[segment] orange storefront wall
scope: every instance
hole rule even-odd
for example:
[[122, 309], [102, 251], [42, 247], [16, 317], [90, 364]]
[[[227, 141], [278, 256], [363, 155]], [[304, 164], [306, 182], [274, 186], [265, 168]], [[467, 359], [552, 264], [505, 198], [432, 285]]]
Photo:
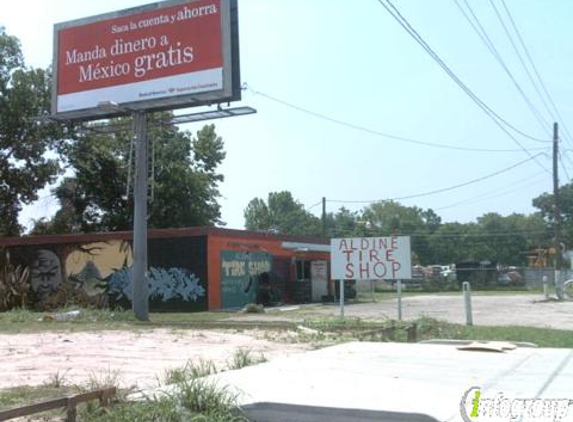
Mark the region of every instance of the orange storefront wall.
[[[244, 236], [227, 236], [220, 234], [211, 233], [208, 237], [207, 244], [207, 251], [208, 261], [207, 265], [208, 283], [208, 306], [209, 310], [221, 309], [222, 302], [221, 291], [221, 251], [249, 252], [262, 252], [270, 254], [274, 260], [282, 258], [291, 260], [294, 257], [309, 260], [329, 260], [329, 254], [321, 252], [296, 252], [293, 250], [285, 249], [281, 246], [285, 240], [276, 237], [271, 238]], [[294, 264], [292, 264], [289, 273], [292, 276], [285, 282], [291, 282], [294, 272]]]

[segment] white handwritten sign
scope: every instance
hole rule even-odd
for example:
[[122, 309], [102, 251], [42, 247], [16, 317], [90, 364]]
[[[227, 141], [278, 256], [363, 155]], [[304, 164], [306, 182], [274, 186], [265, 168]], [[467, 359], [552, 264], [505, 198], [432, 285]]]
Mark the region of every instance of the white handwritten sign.
[[410, 236], [393, 236], [391, 237], [359, 238], [351, 238], [331, 239], [331, 275], [333, 279], [344, 280], [366, 280], [379, 279], [383, 280], [398, 279], [411, 279], [411, 259]]

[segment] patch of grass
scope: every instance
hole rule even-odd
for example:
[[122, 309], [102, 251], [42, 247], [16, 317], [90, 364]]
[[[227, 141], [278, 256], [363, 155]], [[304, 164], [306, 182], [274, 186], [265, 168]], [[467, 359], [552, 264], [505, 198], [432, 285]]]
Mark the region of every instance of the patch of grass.
[[534, 343], [540, 347], [573, 348], [573, 331], [544, 328], [512, 326], [497, 326], [493, 327], [479, 326], [467, 326], [439, 321], [429, 318], [419, 318], [416, 322], [418, 329], [418, 340], [439, 339], [480, 340], [503, 341], [528, 342]]
[[238, 408], [237, 403], [237, 396], [231, 393], [228, 389], [219, 387], [211, 381], [199, 379], [192, 379], [179, 384], [178, 387], [172, 397], [187, 411], [192, 415], [204, 415], [206, 421], [221, 422], [232, 421], [248, 421]]
[[266, 357], [262, 353], [255, 357], [254, 353], [249, 349], [241, 348], [236, 350], [230, 361], [228, 365], [230, 370], [241, 369], [241, 368], [266, 362], [267, 361]]
[[547, 328], [512, 326], [469, 326], [450, 323], [426, 317], [422, 317], [412, 321], [396, 321], [388, 320], [383, 322], [371, 321], [365, 321], [358, 318], [347, 318], [343, 320], [336, 318], [325, 318], [314, 320], [306, 320], [302, 325], [314, 331], [310, 332], [302, 330], [295, 335], [283, 336], [278, 340], [296, 342], [306, 342], [321, 347], [347, 341], [393, 341], [404, 342], [408, 339], [407, 330], [412, 324], [416, 324], [417, 341], [435, 339], [478, 340], [525, 342], [535, 343], [540, 347], [552, 347], [573, 348], [573, 331]]
[[[228, 389], [219, 387], [212, 382], [197, 378], [196, 375], [189, 375], [193, 378], [179, 378], [171, 390], [142, 400], [129, 402], [123, 397], [108, 407], [101, 407], [97, 405], [81, 408], [80, 420], [84, 422], [125, 422], [129, 421], [148, 422], [185, 422], [189, 421], [214, 422], [248, 422], [247, 418], [241, 412], [237, 404], [237, 396], [231, 393]], [[211, 368], [214, 366], [204, 363], [201, 368]], [[190, 374], [194, 371], [187, 371], [186, 374]]]
[[209, 375], [215, 374], [218, 372], [216, 366], [212, 361], [204, 359], [200, 359], [195, 362], [188, 361], [184, 366], [178, 368], [174, 368], [166, 370], [163, 378], [165, 384], [175, 384], [184, 382], [185, 380], [205, 377]]
[[49, 388], [60, 389], [68, 385], [67, 378], [67, 374], [70, 370], [62, 371], [58, 370], [57, 372], [49, 376], [48, 380], [44, 381], [44, 385]]
[[19, 386], [0, 390], [0, 409], [8, 409], [25, 405], [32, 404], [36, 402], [62, 397], [68, 394], [76, 393], [78, 391], [72, 386], [65, 385], [67, 386], [56, 387], [46, 384], [35, 386]]
[[238, 315], [236, 312], [220, 311], [207, 311], [203, 312], [196, 312], [188, 313], [190, 312], [180, 313], [151, 313], [150, 318], [153, 324], [179, 325], [192, 324], [208, 323], [226, 320], [230, 317]]
[[89, 390], [101, 389], [111, 387], [118, 387], [121, 383], [121, 372], [118, 370], [114, 370], [108, 369], [108, 370], [97, 372], [93, 371], [89, 373], [89, 377], [87, 382], [85, 388]]
[[[124, 330], [137, 331], [155, 328], [159, 326], [171, 326], [185, 328], [194, 328], [203, 324], [215, 323], [236, 315], [236, 313], [222, 312], [176, 313], [150, 313], [151, 324], [138, 322], [131, 310], [119, 310], [84, 308], [75, 307], [63, 309], [53, 312], [37, 312], [25, 309], [16, 309], [5, 312], [0, 312], [0, 333], [7, 333], [11, 334], [45, 332], [76, 332], [114, 330]], [[79, 316], [70, 320], [62, 321], [57, 321], [55, 315], [79, 309]]]
[[261, 305], [254, 303], [249, 303], [244, 307], [242, 311], [245, 313], [265, 313], [265, 309], [263, 305]]
[[325, 317], [327, 318], [310, 319], [304, 320], [301, 325], [311, 329], [323, 331], [335, 331], [355, 329], [360, 329], [369, 326], [378, 326], [380, 323], [364, 321], [363, 319], [356, 317], [346, 317], [342, 319], [338, 317]]
[[387, 319], [383, 321], [367, 321], [354, 317], [349, 317], [342, 319], [335, 317], [330, 317], [313, 320], [305, 320], [302, 326], [299, 330], [299, 341], [310, 343], [317, 348], [350, 341], [407, 341], [408, 337], [407, 332], [412, 323], [405, 321], [400, 322]]
[[0, 333], [30, 333], [51, 331], [56, 332], [66, 331], [67, 332], [82, 331], [115, 330], [126, 329], [133, 325], [135, 330], [139, 328], [134, 325], [135, 317], [131, 311], [117, 310], [104, 310], [84, 308], [79, 310], [79, 315], [73, 319], [62, 321], [56, 321], [57, 314], [62, 314], [79, 308], [71, 308], [55, 311], [57, 312], [37, 312], [28, 310], [18, 309], [0, 313]]
[[121, 401], [112, 405], [111, 407], [103, 407], [97, 406], [80, 410], [79, 415], [79, 420], [83, 422], [125, 422], [129, 421], [146, 422], [183, 422], [180, 409], [179, 410], [175, 402], [165, 397], [137, 402], [133, 402]]

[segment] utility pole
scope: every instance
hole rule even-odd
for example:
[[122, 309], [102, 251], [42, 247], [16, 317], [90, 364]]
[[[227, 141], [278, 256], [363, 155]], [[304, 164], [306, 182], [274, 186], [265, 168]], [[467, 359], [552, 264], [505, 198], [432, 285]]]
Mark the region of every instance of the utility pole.
[[558, 161], [559, 157], [559, 146], [558, 123], [555, 121], [553, 129], [553, 195], [554, 201], [553, 205], [554, 215], [554, 247], [555, 287], [557, 298], [562, 299], [561, 278], [562, 255], [561, 250], [561, 215], [559, 195]]
[[323, 237], [326, 237], [326, 199], [324, 196], [322, 199], [322, 233]]

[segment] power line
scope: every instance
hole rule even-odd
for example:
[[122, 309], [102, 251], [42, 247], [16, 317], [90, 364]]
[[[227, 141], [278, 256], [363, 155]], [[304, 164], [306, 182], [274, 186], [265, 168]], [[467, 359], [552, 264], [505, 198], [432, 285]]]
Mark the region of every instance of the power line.
[[559, 158], [559, 160], [567, 178], [568, 182], [572, 180], [571, 179], [568, 172], [563, 160], [562, 155], [560, 152], [558, 156]]
[[[396, 140], [424, 146], [452, 150], [476, 152], [519, 152], [523, 149], [496, 149], [478, 148], [455, 146], [456, 145], [441, 144], [413, 139], [382, 132], [334, 118], [321, 113], [310, 110], [254, 89], [247, 85], [247, 89], [252, 93], [260, 96], [277, 103], [298, 111], [335, 124], [374, 135]], [[547, 150], [547, 148], [532, 148], [531, 151], [536, 151]]]
[[494, 43], [488, 35], [487, 32], [474, 12], [467, 0], [463, 0], [476, 23], [474, 23], [459, 3], [458, 0], [454, 0], [455, 4], [480, 38], [511, 80], [531, 111], [545, 131], [549, 131], [549, 124], [543, 117], [526, 94], [512, 73], [495, 47]]
[[421, 193], [401, 197], [373, 200], [327, 200], [327, 202], [336, 203], [351, 203], [355, 204], [366, 203], [374, 203], [392, 200], [393, 201], [417, 198], [446, 192], [480, 182], [504, 173], [509, 171], [525, 163], [535, 159], [540, 155], [545, 155], [542, 153], [538, 153], [532, 157], [524, 160], [513, 165], [481, 177], [452, 186]]
[[547, 180], [543, 173], [539, 173], [529, 178], [523, 179], [518, 182], [506, 186], [501, 190], [497, 189], [495, 190], [486, 192], [486, 193], [469, 198], [444, 206], [434, 209], [437, 211], [456, 207], [457, 206], [469, 203], [481, 202], [481, 201], [495, 198], [517, 192], [517, 189], [506, 189], [512, 186], [521, 184], [529, 179], [532, 179], [539, 175], [543, 175], [543, 179], [533, 182], [521, 187], [520, 189], [527, 188], [538, 184], [541, 182], [546, 182]]
[[319, 205], [322, 204], [322, 200], [317, 203], [309, 207], [305, 208], [306, 211], [309, 211]]
[[[528, 155], [532, 158], [533, 156], [501, 123], [501, 122], [523, 136], [536, 141], [545, 142], [550, 141], [535, 138], [517, 129], [496, 113], [471, 91], [453, 72], [413, 28], [405, 18], [400, 13], [390, 0], [385, 0], [390, 6], [386, 5], [382, 0], [377, 0], [390, 14], [408, 33], [440, 66], [450, 77], [494, 122], [498, 127], [502, 130]], [[552, 173], [538, 161], [534, 161], [549, 174]]]
[[[539, 73], [537, 68], [516, 24], [511, 13], [504, 0], [500, 0], [503, 6], [513, 28], [529, 62], [544, 92], [551, 104], [570, 141], [573, 138], [566, 125], [556, 105], [548, 91], [544, 82]], [[552, 114], [543, 96], [540, 92], [537, 85], [533, 80], [530, 76], [530, 79], [539, 96], [551, 116]], [[529, 76], [529, 72], [527, 72]]]
[[[547, 231], [541, 230], [520, 230], [522, 231], [513, 230], [508, 232], [470, 233], [412, 233], [410, 234], [400, 233], [400, 236], [407, 236], [415, 238], [428, 238], [432, 237], [443, 238], [476, 238], [499, 237], [524, 236], [547, 235]], [[360, 230], [372, 233], [380, 234], [380, 230], [376, 228], [361, 227]], [[343, 229], [345, 228], [338, 229], [334, 228], [335, 232], [340, 233], [346, 232], [347, 233], [352, 233], [356, 230], [350, 229]], [[387, 233], [388, 237], [394, 233]]]
[[[489, 0], [490, 3], [509, 41], [521, 64], [529, 78], [536, 90], [538, 90], [537, 86], [534, 81], [529, 70], [524, 61], [522, 56], [513, 39], [506, 25], [493, 1]], [[550, 110], [546, 107], [550, 115], [552, 114]], [[545, 106], [547, 104], [544, 102]]]
[[428, 237], [432, 236], [439, 237], [488, 237], [502, 237], [513, 236], [536, 235], [543, 235], [547, 234], [547, 231], [535, 230], [525, 230], [521, 231], [498, 232], [484, 233], [477, 233], [473, 234], [469, 233], [462, 233], [440, 234], [436, 233], [430, 234], [412, 234], [409, 236], [416, 237]]
[[552, 142], [546, 139], [541, 139], [531, 136], [512, 125], [489, 107], [489, 106], [467, 87], [426, 42], [423, 38], [411, 25], [393, 4], [390, 0], [384, 0], [389, 4], [390, 8], [381, 0], [377, 0], [408, 33], [415, 40], [419, 43], [422, 47], [440, 66], [461, 89], [491, 118], [501, 127], [500, 121], [517, 133], [531, 140], [539, 142]]
[[[569, 155], [566, 153], [572, 150], [564, 150], [563, 152], [563, 156], [568, 160], [571, 166], [573, 166], [573, 161]], [[561, 151], [560, 152], [561, 154]]]

